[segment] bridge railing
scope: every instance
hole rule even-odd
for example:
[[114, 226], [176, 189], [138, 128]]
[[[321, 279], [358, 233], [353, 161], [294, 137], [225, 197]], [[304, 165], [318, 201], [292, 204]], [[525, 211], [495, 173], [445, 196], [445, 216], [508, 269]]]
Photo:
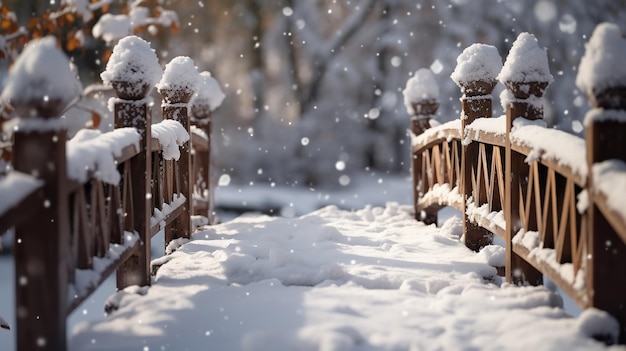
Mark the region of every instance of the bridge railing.
[[[547, 67], [547, 58], [536, 60], [538, 46], [535, 38], [524, 32], [513, 45], [505, 64], [490, 74], [483, 72], [479, 75], [464, 72], [466, 78], [453, 76], [463, 91], [461, 119], [423, 130], [413, 127], [413, 170], [416, 219], [431, 223], [436, 222], [438, 210], [445, 206], [452, 206], [463, 213], [465, 245], [476, 251], [491, 243], [494, 234], [505, 242], [506, 258], [499, 270], [510, 283], [541, 285], [545, 275], [583, 308], [596, 307], [611, 313], [621, 324], [620, 342], [626, 342], [626, 209], [623, 201], [626, 184], [626, 152], [623, 144], [626, 139], [626, 88], [622, 85], [626, 78], [607, 80], [621, 83], [586, 89], [592, 108], [586, 117], [586, 139], [546, 127], [542, 120], [543, 114], [542, 95], [551, 80]], [[490, 60], [488, 51], [496, 49], [471, 46], [458, 59], [457, 70], [463, 72], [469, 68], [490, 66], [475, 60]], [[507, 115], [492, 118], [492, 93], [497, 78], [506, 86], [501, 96]], [[620, 30], [610, 25], [600, 25], [586, 50], [591, 51], [603, 37]], [[546, 67], [531, 67], [533, 73], [544, 71], [545, 75], [527, 79], [530, 75], [523, 72], [533, 60], [543, 62]], [[583, 65], [602, 67], [611, 63], [587, 59], [579, 70], [593, 70]], [[420, 119], [419, 109], [415, 109], [414, 119]], [[534, 52], [535, 57], [524, 56], [523, 52]], [[590, 53], [588, 57], [603, 56]], [[417, 98], [415, 104], [424, 103]]]
[[[162, 106], [164, 121], [153, 124], [151, 115], [152, 101], [148, 94], [153, 86], [141, 81], [120, 80], [111, 84], [119, 97], [110, 100], [115, 120], [115, 130], [105, 133], [95, 130], [81, 130], [70, 141], [61, 115], [70, 99], [62, 96], [51, 98], [47, 95], [24, 98], [34, 86], [20, 86], [17, 81], [29, 81], [63, 90], [62, 82], [45, 80], [45, 70], [63, 70], [69, 67], [67, 59], [60, 60], [60, 67], [50, 67], [53, 55], [61, 55], [51, 43], [44, 40], [33, 45], [24, 54], [41, 61], [30, 62], [44, 70], [10, 75], [8, 85], [15, 84], [17, 89], [6, 94], [20, 118], [11, 143], [12, 169], [0, 179], [0, 233], [15, 228], [14, 256], [15, 260], [16, 326], [18, 350], [66, 350], [66, 317], [82, 302], [111, 274], [117, 271], [117, 288], [121, 289], [133, 285], [151, 285], [150, 240], [161, 228], [165, 230], [165, 246], [175, 239], [189, 238], [192, 230], [191, 215], [198, 214], [211, 219], [209, 162], [210, 146], [209, 142], [210, 122], [208, 114], [193, 116], [199, 126], [190, 126], [192, 88], [180, 89], [176, 81], [166, 77], [168, 67], [159, 84], [159, 91], [165, 96]], [[149, 50], [149, 44], [136, 37], [127, 37], [135, 51], [143, 45]], [[125, 65], [132, 66], [132, 54]], [[19, 61], [13, 71], [19, 72]]]

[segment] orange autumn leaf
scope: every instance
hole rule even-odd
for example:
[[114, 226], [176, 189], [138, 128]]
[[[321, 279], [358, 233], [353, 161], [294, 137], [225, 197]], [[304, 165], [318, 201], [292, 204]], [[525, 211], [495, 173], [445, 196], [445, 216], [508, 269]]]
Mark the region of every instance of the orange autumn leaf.
[[97, 112], [92, 112], [91, 122], [90, 123], [89, 127], [92, 128], [96, 129], [100, 126], [101, 120], [102, 119], [100, 115], [101, 114], [95, 113]]
[[79, 49], [81, 46], [81, 42], [74, 37], [70, 37], [67, 41], [66, 45], [66, 49], [71, 52], [72, 51]]

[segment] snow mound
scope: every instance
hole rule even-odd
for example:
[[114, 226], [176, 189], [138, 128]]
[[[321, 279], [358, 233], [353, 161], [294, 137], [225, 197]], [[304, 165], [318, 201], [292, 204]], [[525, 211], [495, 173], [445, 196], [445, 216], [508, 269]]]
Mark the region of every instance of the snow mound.
[[30, 43], [14, 63], [9, 72], [6, 85], [2, 94], [2, 100], [9, 101], [21, 117], [59, 117], [57, 116], [35, 116], [54, 106], [53, 110], [60, 112], [64, 110], [78, 99], [81, 93], [81, 86], [70, 66], [70, 62], [66, 55], [56, 47], [56, 38], [49, 36]]
[[140, 135], [135, 128], [119, 128], [105, 134], [98, 130], [84, 129], [79, 130], [75, 136], [66, 143], [67, 163], [67, 167], [68, 177], [83, 183], [87, 181], [91, 171], [94, 177], [106, 183], [116, 185], [119, 183], [121, 177], [117, 169], [117, 163], [114, 157], [121, 156], [122, 151], [126, 146], [133, 145], [139, 150]]
[[548, 59], [546, 49], [540, 48], [537, 40], [534, 35], [526, 32], [521, 33], [513, 44], [500, 73], [497, 78], [502, 84], [509, 82], [529, 83], [530, 82], [543, 82], [552, 83], [553, 77], [549, 71]]
[[626, 84], [626, 65], [623, 64], [624, 57], [626, 57], [626, 39], [617, 25], [605, 22], [598, 25], [595, 29], [588, 43], [585, 44], [585, 52], [580, 63], [576, 80], [576, 86], [588, 96], [592, 96], [596, 93], [599, 93], [606, 89], [620, 86], [625, 88]]
[[502, 59], [494, 46], [477, 43], [466, 48], [457, 59], [457, 65], [450, 77], [459, 87], [463, 87], [464, 83], [479, 81], [488, 82], [495, 81], [503, 66]]
[[105, 70], [100, 76], [105, 84], [110, 84], [118, 82], [126, 82], [131, 83], [124, 88], [128, 90], [128, 95], [136, 96], [143, 89], [142, 85], [153, 86], [158, 82], [163, 73], [155, 53], [148, 42], [136, 36], [127, 36], [119, 41], [114, 48]]
[[412, 115], [413, 113], [413, 109], [412, 104], [423, 101], [435, 101], [439, 99], [439, 88], [430, 69], [422, 68], [415, 72], [414, 76], [407, 81], [405, 89], [403, 90], [404, 102], [408, 113]]
[[191, 138], [183, 126], [177, 121], [167, 119], [156, 124], [152, 125], [152, 137], [157, 138], [160, 144], [163, 148], [163, 158], [167, 160], [178, 160], [180, 157], [180, 151], [179, 147], [181, 146]]

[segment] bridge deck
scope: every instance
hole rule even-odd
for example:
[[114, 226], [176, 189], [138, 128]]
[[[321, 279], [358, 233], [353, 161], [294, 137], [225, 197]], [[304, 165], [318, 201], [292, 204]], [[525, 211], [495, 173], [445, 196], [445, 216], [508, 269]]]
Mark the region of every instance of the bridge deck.
[[248, 215], [196, 232], [192, 241], [180, 246], [175, 253], [152, 262], [159, 267], [150, 289], [129, 288], [111, 297], [109, 307], [120, 307], [101, 321], [76, 326], [70, 341], [72, 350], [126, 350], [131, 348], [149, 350], [410, 350], [508, 349], [583, 350], [604, 349], [603, 345], [588, 336], [618, 329], [604, 313], [594, 310], [587, 311], [577, 318], [570, 318], [562, 308], [559, 296], [542, 287], [503, 287], [493, 265], [498, 265], [503, 253], [491, 245], [476, 255], [459, 242], [461, 220], [451, 217], [439, 228], [414, 221], [411, 207], [390, 203], [385, 207], [366, 208], [352, 213], [330, 206], [298, 218], [279, 218], [260, 215]]

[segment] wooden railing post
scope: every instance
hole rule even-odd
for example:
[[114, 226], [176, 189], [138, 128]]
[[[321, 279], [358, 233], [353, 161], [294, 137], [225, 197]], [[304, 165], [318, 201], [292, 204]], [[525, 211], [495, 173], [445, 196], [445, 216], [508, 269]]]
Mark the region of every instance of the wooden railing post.
[[214, 184], [211, 163], [211, 151], [212, 113], [221, 103], [224, 97], [216, 80], [212, 77], [210, 73], [205, 71], [200, 74], [201, 80], [196, 92], [191, 100], [191, 120], [207, 137], [208, 150], [204, 151], [196, 150], [194, 155], [195, 159], [194, 164], [196, 176], [200, 176], [202, 180], [196, 180], [196, 183], [201, 182], [205, 184], [194, 184], [199, 190], [203, 190], [201, 196], [207, 199], [208, 202], [206, 211], [202, 213], [198, 212], [194, 209], [194, 214], [206, 215], [208, 219], [209, 224], [215, 224], [214, 201], [215, 197], [214, 190]]
[[[106, 70], [102, 75], [104, 81], [112, 85], [118, 97], [114, 102], [115, 128], [128, 127], [134, 127], [141, 136], [139, 144], [140, 152], [131, 159], [123, 166], [130, 168], [124, 170], [129, 176], [131, 184], [123, 186], [128, 193], [124, 194], [124, 198], [130, 201], [125, 218], [124, 230], [138, 233], [140, 244], [139, 249], [117, 269], [117, 288], [121, 289], [131, 285], [137, 285], [141, 286], [150, 285], [151, 233], [150, 219], [152, 215], [151, 186], [152, 173], [151, 160], [151, 100], [147, 96], [156, 82], [160, 68], [156, 56], [152, 51], [148, 43], [137, 37], [131, 36], [120, 40], [114, 49]], [[135, 67], [134, 75], [124, 73], [125, 67]], [[129, 55], [124, 53], [130, 50], [135, 50], [143, 55]]]
[[[492, 117], [492, 98], [491, 93], [497, 83], [496, 78], [502, 67], [502, 61], [495, 47], [482, 44], [474, 44], [465, 50], [457, 59], [457, 67], [451, 77], [461, 89], [463, 94], [461, 101], [462, 110], [461, 119], [461, 134], [464, 139], [466, 127], [478, 118], [485, 117]], [[479, 225], [470, 221], [467, 212], [467, 203], [472, 195], [472, 175], [476, 170], [479, 163], [479, 145], [475, 141], [468, 144], [463, 142], [461, 162], [461, 177], [459, 191], [463, 199], [463, 230], [466, 246], [474, 251], [478, 251], [483, 247], [492, 243], [493, 234]], [[481, 199], [472, 199], [478, 205]]]
[[[618, 25], [602, 24], [596, 28], [586, 47], [586, 52], [581, 62], [576, 84], [586, 93], [592, 108], [585, 119], [586, 131], [588, 172], [587, 193], [589, 198], [588, 217], [588, 242], [586, 287], [590, 307], [595, 307], [608, 312], [620, 322], [620, 343], [626, 343], [626, 281], [615, 276], [626, 272], [626, 245], [597, 206], [595, 200], [598, 195], [595, 189], [593, 168], [594, 164], [612, 159], [620, 160], [626, 163], [626, 147], [616, 145], [626, 140], [626, 119], [611, 116], [626, 116], [626, 85], [620, 85], [626, 80], [626, 76], [618, 77], [615, 70], [606, 71], [606, 66], [613, 64], [622, 59], [617, 52], [625, 48], [608, 47], [602, 42], [606, 39], [612, 43], [625, 43]], [[599, 57], [608, 58], [614, 55], [614, 63], [595, 59]], [[587, 81], [592, 75], [598, 78], [596, 82]], [[602, 76], [602, 71], [611, 75], [610, 77]], [[598, 55], [599, 50], [603, 55]]]
[[[21, 119], [14, 135], [13, 166], [15, 170], [31, 175], [43, 181], [44, 200], [33, 214], [33, 220], [25, 221], [16, 227], [14, 248], [17, 345], [17, 350], [66, 350], [66, 315], [68, 303], [68, 265], [69, 227], [66, 144], [67, 134], [65, 125], [59, 117], [79, 92], [73, 75], [69, 69], [69, 60], [58, 50], [54, 39], [46, 38], [31, 44], [23, 53], [11, 69], [3, 96], [8, 99]], [[52, 71], [64, 78], [60, 81], [55, 80], [38, 69]], [[22, 57], [28, 57], [28, 69], [23, 70]], [[74, 96], [64, 96], [69, 92], [73, 92]], [[41, 93], [36, 97], [33, 92]]]
[[[189, 104], [199, 80], [199, 75], [192, 60], [187, 57], [180, 56], [174, 58], [167, 64], [162, 78], [157, 87], [159, 93], [163, 96], [162, 109], [163, 118], [175, 120], [181, 124], [190, 136]], [[179, 194], [185, 197], [182, 213], [169, 225], [165, 229], [165, 246], [173, 239], [182, 238], [190, 238], [192, 230], [191, 226], [192, 196], [193, 192], [192, 185], [191, 150], [191, 138], [180, 147], [180, 157], [177, 163], [178, 180]], [[171, 189], [167, 189], [166, 194], [171, 193]]]
[[543, 93], [553, 78], [549, 72], [547, 56], [544, 49], [539, 48], [536, 38], [528, 33], [521, 33], [514, 43], [498, 78], [507, 88], [501, 96], [506, 108], [505, 196], [506, 244], [506, 278], [509, 283], [539, 285], [543, 283], [543, 277], [541, 273], [514, 252], [512, 246], [512, 239], [522, 228], [520, 212], [520, 191], [525, 188], [528, 180], [529, 166], [524, 163], [525, 157], [511, 149], [511, 132], [515, 119], [522, 117], [528, 120], [537, 120], [543, 118]]
[[[438, 86], [429, 69], [419, 69], [412, 78], [408, 80], [405, 90], [403, 91], [405, 104], [411, 117], [411, 131], [414, 136], [420, 135], [426, 130], [430, 128], [430, 120], [435, 118], [439, 105], [439, 91]], [[427, 224], [437, 223], [437, 212], [426, 213], [422, 213], [418, 207], [418, 199], [423, 196], [426, 179], [423, 179], [422, 174], [423, 158], [422, 154], [411, 152], [412, 158], [413, 198], [415, 215], [415, 219], [422, 221]]]

